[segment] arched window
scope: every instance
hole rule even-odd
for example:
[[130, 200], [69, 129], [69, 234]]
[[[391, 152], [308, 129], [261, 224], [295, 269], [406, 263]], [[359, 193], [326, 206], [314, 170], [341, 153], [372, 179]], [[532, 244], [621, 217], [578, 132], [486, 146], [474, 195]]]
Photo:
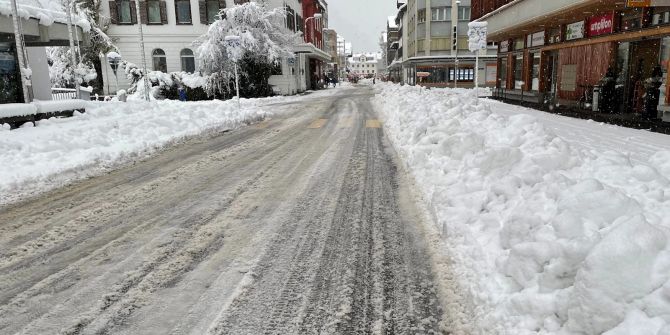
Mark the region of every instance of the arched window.
[[191, 73], [195, 72], [195, 60], [193, 51], [187, 48], [186, 49], [182, 49], [180, 53], [181, 61], [181, 65], [182, 71], [186, 72]]
[[152, 51], [153, 69], [154, 71], [158, 71], [167, 72], [167, 63], [165, 53], [162, 49], [155, 49]]

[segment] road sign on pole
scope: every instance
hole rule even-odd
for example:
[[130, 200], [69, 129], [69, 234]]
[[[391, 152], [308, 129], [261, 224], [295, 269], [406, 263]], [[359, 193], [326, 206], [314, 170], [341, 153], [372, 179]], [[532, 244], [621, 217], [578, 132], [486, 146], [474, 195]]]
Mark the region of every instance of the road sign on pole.
[[476, 57], [475, 76], [475, 89], [478, 90], [479, 72], [479, 55], [482, 50], [487, 50], [487, 22], [470, 22], [468, 25], [469, 50], [474, 53]]

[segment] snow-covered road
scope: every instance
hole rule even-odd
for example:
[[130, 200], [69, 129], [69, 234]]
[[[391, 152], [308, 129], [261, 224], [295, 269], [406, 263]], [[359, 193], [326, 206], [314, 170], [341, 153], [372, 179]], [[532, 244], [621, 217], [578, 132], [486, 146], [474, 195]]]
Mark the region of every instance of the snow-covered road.
[[414, 206], [405, 176], [396, 168], [396, 155], [387, 143], [369, 101], [372, 91], [366, 88], [344, 89], [330, 96], [311, 95], [296, 101], [265, 106], [278, 113], [273, 119], [226, 133], [193, 138], [146, 161], [47, 193], [25, 203], [0, 208], [0, 333], [5, 334], [328, 334], [357, 333], [436, 334], [441, 313], [424, 244], [420, 213]]

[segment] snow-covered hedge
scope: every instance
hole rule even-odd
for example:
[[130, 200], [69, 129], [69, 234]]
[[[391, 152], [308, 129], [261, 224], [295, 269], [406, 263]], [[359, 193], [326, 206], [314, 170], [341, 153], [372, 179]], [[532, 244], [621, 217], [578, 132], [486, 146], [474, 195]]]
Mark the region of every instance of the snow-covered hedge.
[[633, 165], [626, 155], [616, 152], [587, 152], [572, 147], [527, 115], [505, 117], [492, 113], [489, 106], [471, 94], [447, 89], [421, 90], [415, 87], [379, 84], [375, 105], [385, 121], [385, 129], [412, 173], [445, 239], [444, 245], [453, 259], [452, 269], [463, 291], [456, 291], [474, 306], [451, 327], [456, 333], [477, 334], [670, 334], [670, 152], [658, 152], [644, 165]]
[[[77, 113], [71, 118], [61, 119], [54, 118], [37, 122], [37, 127], [22, 128], [10, 131], [0, 125], [0, 200], [0, 204], [10, 202], [26, 194], [41, 192], [67, 182], [95, 174], [122, 163], [145, 156], [188, 137], [211, 131], [235, 128], [247, 123], [262, 119], [268, 115], [260, 106], [263, 101], [242, 99], [240, 111], [236, 101], [182, 102], [178, 101], [90, 102], [85, 103], [87, 112], [83, 114]], [[41, 106], [46, 108], [61, 102], [49, 102]], [[21, 104], [27, 106], [36, 106], [29, 104]]]
[[[179, 100], [178, 89], [183, 88], [186, 92], [188, 101], [212, 100], [205, 92], [209, 77], [198, 73], [176, 72], [167, 73], [159, 71], [149, 71], [147, 77], [150, 83], [150, 98], [158, 100], [166, 99], [175, 100]], [[144, 99], [144, 76], [143, 72], [136, 64], [128, 62], [123, 62], [122, 66], [131, 85], [128, 91], [131, 95], [129, 100], [140, 100]]]

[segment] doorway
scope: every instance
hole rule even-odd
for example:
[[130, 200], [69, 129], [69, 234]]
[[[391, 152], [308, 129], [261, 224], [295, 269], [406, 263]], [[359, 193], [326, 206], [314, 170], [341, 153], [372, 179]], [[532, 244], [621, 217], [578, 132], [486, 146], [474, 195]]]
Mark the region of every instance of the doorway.
[[654, 67], [658, 65], [661, 44], [659, 39], [658, 39], [631, 42], [623, 42], [619, 43], [617, 55], [617, 67], [619, 72], [617, 78], [617, 85], [618, 89], [616, 96], [623, 100], [618, 102], [622, 109], [620, 112], [628, 112], [641, 113], [643, 108], [644, 84], [644, 80], [650, 77]]
[[544, 53], [543, 70], [544, 75], [543, 78], [544, 82], [542, 86], [544, 91], [546, 92], [545, 103], [552, 105], [556, 102], [555, 101], [557, 86], [557, 80], [558, 72], [557, 74], [558, 62], [558, 51], [549, 51]]

